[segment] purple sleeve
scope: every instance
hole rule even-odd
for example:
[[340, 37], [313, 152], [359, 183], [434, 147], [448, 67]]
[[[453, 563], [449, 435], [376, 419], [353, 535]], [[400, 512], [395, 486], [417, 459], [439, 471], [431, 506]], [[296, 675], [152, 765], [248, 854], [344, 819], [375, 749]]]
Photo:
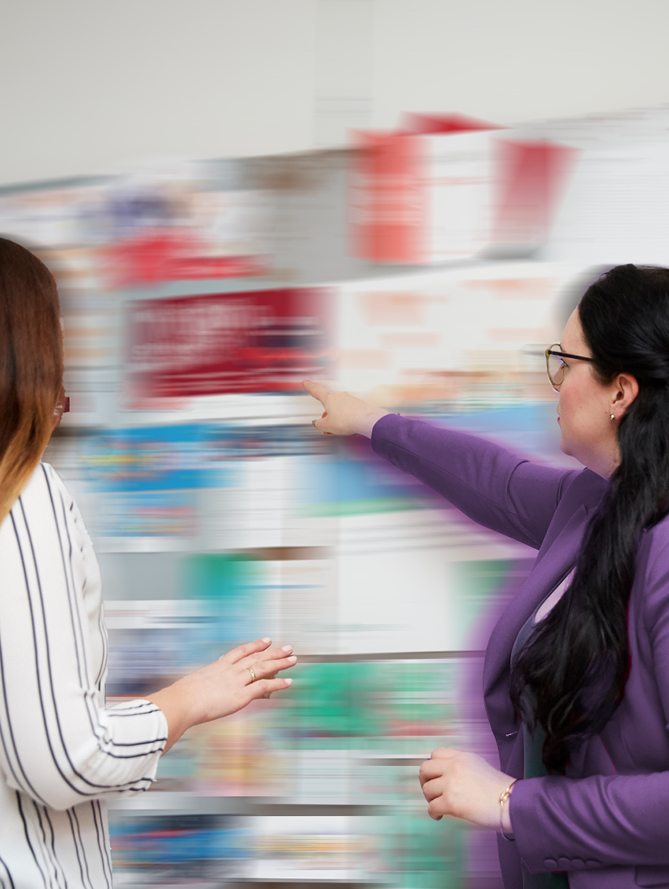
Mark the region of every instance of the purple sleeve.
[[479, 524], [538, 549], [542, 542], [561, 496], [568, 483], [579, 473], [534, 464], [483, 438], [433, 426], [423, 421], [409, 419], [395, 414], [387, 414], [377, 421], [372, 430], [371, 442], [374, 452], [422, 481]]
[[612, 865], [667, 865], [667, 805], [669, 801], [669, 771], [639, 775], [597, 775], [579, 779], [560, 777], [529, 778], [518, 781], [510, 798], [510, 814], [517, 850], [529, 871], [534, 873], [555, 870], [574, 870]]

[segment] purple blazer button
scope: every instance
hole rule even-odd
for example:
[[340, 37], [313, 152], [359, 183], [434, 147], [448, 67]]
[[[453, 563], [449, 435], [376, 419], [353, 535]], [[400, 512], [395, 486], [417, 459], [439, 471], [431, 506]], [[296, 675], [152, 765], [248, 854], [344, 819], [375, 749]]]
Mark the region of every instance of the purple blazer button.
[[593, 868], [600, 867], [602, 863], [598, 860], [593, 859], [589, 859], [585, 861], [585, 867], [588, 868]]
[[564, 857], [560, 857], [557, 861], [557, 868], [560, 870], [566, 870], [570, 868], [571, 864], [571, 859]]
[[579, 858], [575, 858], [571, 860], [571, 864], [572, 868], [577, 869], [581, 869], [585, 868], [585, 861]]
[[551, 870], [557, 868], [557, 861], [553, 859], [549, 858], [544, 860], [544, 865], [547, 869]]

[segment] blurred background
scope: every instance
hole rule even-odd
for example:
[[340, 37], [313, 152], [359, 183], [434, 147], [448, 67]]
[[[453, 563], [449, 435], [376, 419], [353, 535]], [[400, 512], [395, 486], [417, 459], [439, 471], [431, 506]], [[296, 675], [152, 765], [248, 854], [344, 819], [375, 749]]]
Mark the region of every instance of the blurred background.
[[35, 248], [58, 277], [65, 325], [66, 387], [72, 405], [46, 452], [79, 502], [101, 563], [111, 648], [107, 695], [111, 703], [153, 691], [247, 639], [268, 635], [299, 655], [292, 690], [218, 723], [196, 728], [161, 760], [158, 783], [149, 794], [109, 804], [116, 886], [385, 886], [395, 889], [498, 889], [495, 836], [452, 821], [430, 822], [418, 782], [418, 765], [439, 745], [471, 749], [496, 760], [479, 695], [486, 634], [531, 567], [534, 551], [482, 530], [372, 453], [367, 439], [322, 437], [310, 425], [319, 408], [299, 387], [304, 377], [353, 392], [396, 412], [482, 434], [538, 461], [571, 466], [559, 450], [554, 395], [546, 378], [543, 349], [560, 339], [563, 323], [588, 283], [604, 268], [626, 262], [669, 265], [669, 99], [664, 45], [669, 7], [657, 0], [634, 3], [428, 0], [160, 0], [102, 2], [25, 0], [4, 5], [0, 35], [0, 232]]

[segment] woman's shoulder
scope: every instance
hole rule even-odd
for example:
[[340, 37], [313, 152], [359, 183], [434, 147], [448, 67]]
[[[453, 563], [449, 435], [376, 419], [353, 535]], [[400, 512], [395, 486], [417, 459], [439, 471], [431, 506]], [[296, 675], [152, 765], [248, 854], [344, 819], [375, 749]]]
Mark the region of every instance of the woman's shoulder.
[[644, 591], [643, 597], [646, 607], [650, 607], [658, 596], [665, 601], [669, 595], [669, 513], [653, 526], [642, 530], [639, 535], [635, 557], [634, 586], [640, 586]]
[[59, 473], [49, 463], [39, 462], [21, 492], [19, 498], [12, 508], [12, 512], [19, 509], [34, 521], [42, 523], [52, 520], [70, 526], [75, 526], [81, 523], [79, 511], [73, 497]]
[[31, 541], [32, 545], [51, 539], [52, 533], [66, 533], [67, 528], [72, 532], [77, 525], [78, 511], [71, 495], [59, 474], [47, 463], [39, 462], [31, 473], [7, 515], [2, 522], [2, 531], [1, 538], [4, 544], [11, 543], [17, 535]]
[[39, 462], [23, 485], [10, 511], [14, 513], [18, 510], [37, 507], [41, 509], [47, 507], [55, 492], [67, 496], [67, 490], [61, 478], [49, 463]]
[[639, 534], [634, 566], [634, 577], [630, 600], [630, 609], [638, 614], [639, 618], [650, 637], [654, 638], [660, 628], [664, 626], [669, 615], [669, 514], [652, 527], [644, 530]]
[[65, 533], [70, 534], [78, 541], [80, 550], [93, 546], [78, 505], [63, 479], [50, 463], [43, 462], [39, 463], [21, 495], [26, 501], [26, 507], [41, 511], [42, 517], [52, 516]]
[[644, 550], [658, 558], [665, 549], [669, 558], [669, 512], [650, 527], [642, 530], [639, 541], [639, 548]]
[[45, 499], [49, 501], [53, 501], [54, 505], [61, 499], [68, 509], [73, 502], [72, 497], [61, 477], [51, 464], [41, 461], [36, 467], [22, 491], [21, 496], [22, 500]]
[[596, 509], [605, 493], [608, 485], [608, 481], [591, 470], [585, 468], [580, 470], [574, 469], [562, 470], [562, 477], [560, 487], [560, 496], [559, 509], [563, 512], [569, 513], [584, 506], [589, 511]]

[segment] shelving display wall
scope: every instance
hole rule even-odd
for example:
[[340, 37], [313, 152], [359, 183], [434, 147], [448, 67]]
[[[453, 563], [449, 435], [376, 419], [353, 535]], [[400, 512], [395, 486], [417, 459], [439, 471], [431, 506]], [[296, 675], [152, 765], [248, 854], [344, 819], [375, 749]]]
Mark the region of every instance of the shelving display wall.
[[356, 392], [393, 411], [487, 436], [536, 460], [573, 466], [559, 450], [554, 395], [545, 377], [543, 348], [558, 340], [579, 288], [605, 262], [669, 262], [658, 228], [668, 210], [667, 113], [658, 110], [644, 115], [527, 127], [523, 138], [550, 139], [571, 147], [578, 158], [544, 240], [500, 256], [483, 252], [430, 265], [382, 265], [351, 256], [349, 233], [351, 151], [164, 167], [133, 178], [45, 184], [0, 192], [0, 230], [35, 245], [58, 276], [65, 322], [66, 388], [73, 406], [44, 455], [64, 477], [79, 503], [101, 563], [111, 652], [107, 694], [112, 702], [153, 691], [246, 640], [266, 635], [293, 646], [298, 657], [292, 689], [230, 718], [192, 730], [162, 761], [152, 792], [108, 806], [117, 885], [374, 884], [396, 887], [498, 886], [494, 836], [452, 821], [431, 822], [418, 783], [418, 765], [438, 746], [472, 749], [496, 761], [479, 696], [486, 634], [532, 564], [534, 551], [475, 526], [440, 498], [374, 455], [366, 438], [326, 438], [311, 427], [320, 407], [298, 387], [304, 377]]

